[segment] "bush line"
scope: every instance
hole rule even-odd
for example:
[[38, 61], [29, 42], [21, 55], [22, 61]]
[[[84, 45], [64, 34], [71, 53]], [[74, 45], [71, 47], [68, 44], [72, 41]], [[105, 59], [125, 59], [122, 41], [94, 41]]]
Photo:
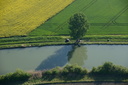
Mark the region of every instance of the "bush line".
[[78, 80], [85, 79], [85, 77], [88, 77], [88, 79], [92, 79], [96, 81], [97, 79], [97, 77], [101, 79], [99, 80], [105, 80], [103, 79], [101, 78], [105, 78], [106, 81], [107, 80], [109, 76], [109, 78], [114, 78], [110, 80], [128, 80], [128, 68], [122, 66], [116, 65], [112, 64], [114, 63], [108, 62], [106, 62], [102, 65], [97, 67], [93, 67], [91, 71], [89, 71], [85, 68], [83, 68], [75, 64], [76, 65], [67, 65], [63, 67], [57, 67], [49, 70], [41, 71], [41, 73], [37, 72], [36, 76], [34, 73], [28, 73], [21, 70], [17, 70], [17, 71], [13, 73], [9, 73], [4, 75], [0, 75], [0, 83], [10, 82], [23, 81], [33, 80], [40, 79], [43, 81], [50, 81], [54, 79], [64, 80], [67, 81], [74, 80]]

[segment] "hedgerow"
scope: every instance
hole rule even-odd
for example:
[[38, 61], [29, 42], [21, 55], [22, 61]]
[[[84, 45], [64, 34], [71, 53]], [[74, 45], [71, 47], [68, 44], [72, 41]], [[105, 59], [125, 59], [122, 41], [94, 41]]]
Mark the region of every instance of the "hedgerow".
[[115, 76], [124, 77], [128, 77], [128, 68], [122, 66], [116, 65], [114, 65], [114, 64], [110, 62], [107, 62], [103, 64], [103, 65], [96, 68], [97, 67], [93, 67], [90, 73], [94, 75], [98, 75], [111, 76]]
[[27, 81], [31, 76], [32, 75], [28, 73], [19, 69], [17, 71], [13, 73], [9, 73], [5, 75], [1, 75], [0, 78], [0, 83], [4, 82], [8, 82], [19, 81]]

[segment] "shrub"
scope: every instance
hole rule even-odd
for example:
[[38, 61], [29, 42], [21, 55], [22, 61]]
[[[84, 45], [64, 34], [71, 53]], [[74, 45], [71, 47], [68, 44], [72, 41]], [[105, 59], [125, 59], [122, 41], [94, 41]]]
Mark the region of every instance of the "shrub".
[[15, 80], [20, 81], [25, 81], [29, 79], [31, 75], [28, 73], [19, 69], [17, 71], [13, 73], [11, 78], [15, 81]]
[[60, 69], [59, 68], [55, 68], [53, 69], [52, 70], [52, 75], [56, 76], [55, 75], [57, 76], [58, 75], [60, 74]]
[[13, 79], [11, 78], [13, 73], [9, 73], [5, 75], [1, 75], [0, 78], [0, 82], [4, 82], [11, 81]]
[[82, 68], [83, 67], [81, 67], [77, 65], [67, 65], [63, 68], [62, 73], [63, 76], [71, 77], [76, 76], [76, 77], [79, 76], [85, 76], [83, 75], [87, 74], [87, 70]]
[[47, 79], [58, 77], [60, 74], [60, 68], [58, 67], [54, 68], [53, 69], [42, 72], [42, 78]]
[[62, 68], [58, 67], [54, 68], [50, 70], [48, 70], [44, 72], [42, 72], [42, 78], [46, 80], [50, 80], [56, 77], [57, 78], [65, 78], [63, 79], [67, 78], [65, 79], [70, 78], [81, 78], [86, 75], [84, 74], [87, 74], [87, 70], [82, 68], [83, 67], [81, 67], [77, 65], [66, 65], [66, 66]]
[[106, 75], [119, 76], [128, 76], [128, 69], [124, 67], [116, 65], [114, 65], [114, 64], [110, 62], [108, 62], [104, 63], [102, 66], [96, 67], [98, 68], [93, 67], [90, 73], [96, 75]]
[[43, 76], [47, 76], [52, 75], [52, 71], [50, 70], [48, 70], [43, 73], [42, 74]]
[[1, 75], [0, 78], [1, 83], [2, 82], [6, 82], [19, 81], [27, 81], [30, 77], [32, 75], [28, 73], [21, 70], [17, 70], [17, 71], [13, 73], [9, 73], [5, 75]]

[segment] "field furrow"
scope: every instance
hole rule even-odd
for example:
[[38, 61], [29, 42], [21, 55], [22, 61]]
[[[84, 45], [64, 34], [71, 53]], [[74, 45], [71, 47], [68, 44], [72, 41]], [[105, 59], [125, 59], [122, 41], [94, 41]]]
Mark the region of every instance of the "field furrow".
[[0, 25], [0, 37], [4, 37], [15, 36], [25, 35], [32, 31], [33, 30], [46, 21], [50, 18], [55, 15], [63, 9], [74, 1], [75, 0], [1, 0], [0, 3], [0, 22], [1, 20]]
[[[55, 35], [69, 35], [68, 23], [69, 19], [73, 14], [81, 12], [85, 14], [90, 25], [90, 29], [89, 30], [87, 33], [87, 35], [128, 35], [128, 0], [94, 0], [75, 0], [74, 2], [62, 11], [55, 16], [48, 20], [48, 21], [41, 25], [36, 29], [30, 33], [28, 34], [31, 36], [35, 36], [50, 35], [54, 36]], [[107, 28], [108, 29], [103, 29], [103, 28]]]
[[128, 5], [126, 6], [118, 13], [111, 19], [102, 27], [105, 28], [106, 28], [112, 24], [119, 24], [117, 23], [116, 23], [116, 19], [121, 16], [124, 12], [128, 10]]

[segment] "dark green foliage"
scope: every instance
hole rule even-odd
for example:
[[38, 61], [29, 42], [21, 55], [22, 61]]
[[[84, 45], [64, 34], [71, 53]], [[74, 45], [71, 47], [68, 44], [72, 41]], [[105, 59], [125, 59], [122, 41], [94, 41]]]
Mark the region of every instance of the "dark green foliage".
[[20, 81], [27, 81], [30, 77], [31, 75], [28, 73], [21, 70], [17, 70], [17, 71], [13, 73], [9, 73], [5, 75], [1, 75], [0, 78], [0, 82], [7, 82]]
[[102, 66], [96, 67], [98, 68], [93, 67], [93, 69], [88, 73], [87, 69], [81, 67], [77, 65], [66, 65], [65, 67], [61, 68], [56, 68], [49, 70], [48, 70], [44, 72], [42, 72], [42, 78], [45, 80], [51, 80], [55, 78], [58, 78], [64, 80], [78, 80], [84, 78], [86, 76], [88, 76], [94, 78], [98, 77], [100, 78], [105, 77], [106, 79], [109, 78], [114, 77], [112, 78], [127, 79], [128, 77], [128, 69], [124, 67], [116, 65], [114, 65], [114, 64], [110, 62], [108, 62], [104, 63]]
[[70, 18], [69, 22], [70, 36], [74, 38], [75, 39], [79, 39], [83, 37], [87, 31], [87, 30], [89, 27], [89, 26], [86, 19], [85, 20], [85, 15], [81, 13], [77, 13], [75, 14]]
[[90, 72], [86, 71], [88, 70], [77, 65], [67, 65], [64, 67], [63, 68], [57, 67], [50, 70], [44, 71], [42, 71], [42, 76], [37, 78], [32, 78], [32, 75], [28, 73], [21, 70], [17, 70], [17, 71], [13, 73], [9, 73], [5, 75], [1, 75], [0, 78], [0, 84], [2, 83], [4, 85], [4, 83], [17, 82], [21, 82], [19, 81], [23, 82], [28, 80], [28, 79], [32, 80], [39, 79], [42, 77], [42, 79], [40, 80], [48, 81], [46, 80], [50, 81], [57, 78], [61, 80], [66, 80], [64, 81], [69, 80], [67, 81], [72, 80], [76, 80], [85, 79], [83, 78], [88, 77], [90, 79], [99, 80], [97, 79], [102, 80], [106, 80], [104, 81], [109, 80], [107, 81], [112, 80], [124, 80], [128, 79], [128, 68], [122, 67], [123, 66], [114, 65], [114, 64], [110, 62], [107, 62], [103, 64], [103, 65], [96, 68], [94, 66], [93, 68]]
[[94, 66], [91, 72], [91, 74], [98, 75], [103, 75], [106, 76], [104, 75], [109, 76], [117, 76], [124, 77], [128, 77], [128, 69], [124, 67], [116, 65], [114, 65], [114, 64], [110, 62], [107, 62], [103, 64], [103, 65], [96, 68]]
[[86, 69], [84, 69], [81, 67], [77, 65], [66, 65], [63, 69], [61, 75], [63, 76], [61, 78], [65, 80], [78, 80], [84, 78], [84, 76], [88, 73]]
[[18, 70], [12, 74], [12, 78], [15, 82], [16, 80], [19, 81], [17, 80], [24, 81], [28, 80], [28, 79], [30, 76], [31, 75], [21, 70]]
[[47, 70], [46, 73], [45, 71], [43, 75], [48, 76], [52, 76], [50, 75], [55, 76], [57, 76], [60, 72], [58, 68], [54, 68], [50, 70]]
[[74, 76], [83, 75], [87, 74], [87, 70], [82, 68], [83, 67], [81, 67], [77, 65], [67, 65], [63, 68], [62, 75], [67, 76]]
[[82, 78], [87, 74], [87, 70], [82, 68], [83, 67], [81, 67], [77, 65], [67, 65], [63, 68], [59, 68], [59, 67], [49, 70], [45, 71], [46, 72], [42, 72], [42, 78], [45, 80], [52, 80], [54, 78], [67, 79], [77, 79], [75, 78], [79, 79], [77, 78]]
[[59, 76], [61, 72], [60, 67], [55, 67], [57, 68], [53, 68], [53, 69], [42, 72], [42, 78], [45, 80], [51, 80], [56, 77], [60, 77]]

